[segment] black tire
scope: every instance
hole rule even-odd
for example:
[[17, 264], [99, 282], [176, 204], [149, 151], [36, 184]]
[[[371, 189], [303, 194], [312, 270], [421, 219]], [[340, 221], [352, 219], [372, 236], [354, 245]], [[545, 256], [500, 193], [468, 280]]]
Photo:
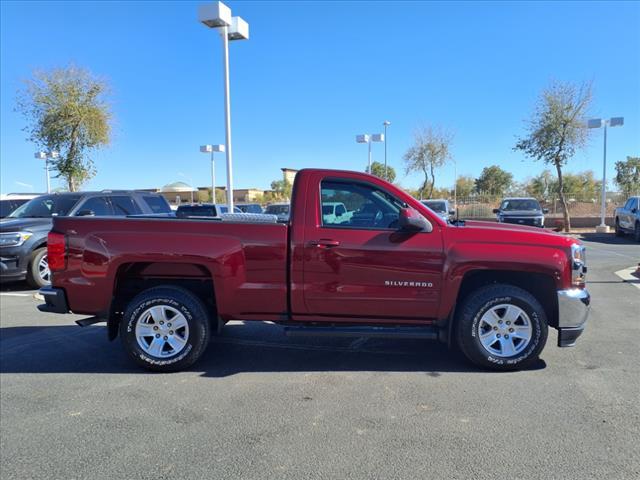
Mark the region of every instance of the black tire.
[[640, 222], [637, 221], [635, 224], [634, 233], [634, 238], [636, 242], [640, 242]]
[[[508, 284], [495, 284], [479, 288], [467, 296], [458, 312], [456, 322], [456, 335], [458, 345], [467, 358], [476, 365], [484, 368], [501, 371], [508, 371], [521, 369], [529, 366], [537, 360], [546, 343], [548, 332], [546, 315], [542, 306], [535, 297], [523, 289]], [[514, 305], [525, 313], [531, 326], [531, 334], [528, 342], [521, 351], [511, 356], [502, 356], [492, 353], [481, 343], [480, 338], [481, 319], [490, 309], [503, 305]]]
[[619, 224], [619, 220], [617, 217], [615, 220], [615, 235], [619, 237], [620, 237], [624, 236], [624, 232], [621, 229]]
[[[32, 287], [38, 289], [51, 284], [50, 281], [44, 276], [40, 270], [40, 264], [47, 255], [47, 247], [42, 247], [33, 251], [27, 267], [27, 275], [26, 279], [28, 284]], [[48, 273], [50, 279], [50, 272], [49, 274]]]
[[[181, 370], [190, 366], [199, 359], [208, 346], [211, 332], [210, 322], [204, 306], [196, 296], [184, 288], [172, 286], [159, 286], [144, 291], [135, 297], [128, 305], [120, 324], [120, 334], [124, 348], [139, 365], [147, 369], [158, 372], [172, 372]], [[173, 349], [169, 342], [162, 342], [161, 356], [154, 356], [141, 347], [136, 334], [136, 328], [142, 318], [143, 326], [156, 325], [156, 323], [148, 323], [150, 317], [149, 310], [153, 307], [164, 307], [171, 312], [176, 311], [186, 322], [189, 328], [181, 330], [186, 333], [184, 340], [184, 346], [174, 354], [170, 354]], [[152, 336], [146, 336], [139, 341], [145, 342], [150, 338], [149, 347], [154, 340]], [[172, 327], [170, 323], [165, 323], [162, 328]], [[172, 317], [164, 321], [172, 322]], [[168, 337], [157, 337], [166, 339]]]

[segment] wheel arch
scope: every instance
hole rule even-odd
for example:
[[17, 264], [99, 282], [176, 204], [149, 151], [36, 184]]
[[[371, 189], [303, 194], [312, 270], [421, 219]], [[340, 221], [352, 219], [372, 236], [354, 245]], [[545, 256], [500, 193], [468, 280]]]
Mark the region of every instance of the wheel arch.
[[446, 342], [451, 347], [456, 326], [456, 316], [457, 310], [463, 303], [466, 297], [472, 292], [483, 286], [494, 284], [507, 284], [521, 288], [535, 297], [543, 307], [547, 318], [547, 322], [550, 327], [558, 327], [558, 305], [556, 283], [555, 279], [550, 275], [542, 273], [507, 270], [470, 270], [464, 274], [453, 308], [450, 313], [447, 323], [447, 333]]
[[139, 293], [154, 287], [163, 286], [176, 286], [184, 288], [198, 297], [204, 304], [215, 332], [222, 326], [218, 314], [215, 288], [212, 274], [206, 266], [197, 263], [155, 262], [132, 262], [122, 264], [118, 268], [114, 278], [113, 293], [107, 322], [109, 339], [114, 340], [118, 334], [118, 327], [128, 303]]

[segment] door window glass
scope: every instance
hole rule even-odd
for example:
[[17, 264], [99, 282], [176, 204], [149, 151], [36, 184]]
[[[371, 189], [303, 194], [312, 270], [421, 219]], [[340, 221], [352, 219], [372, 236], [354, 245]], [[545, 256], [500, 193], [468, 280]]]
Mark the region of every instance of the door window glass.
[[322, 220], [323, 226], [357, 229], [392, 229], [397, 228], [400, 209], [404, 207], [403, 203], [384, 191], [365, 184], [334, 181], [323, 181], [321, 185]]
[[76, 213], [76, 215], [81, 212], [89, 210], [92, 211], [95, 216], [106, 216], [113, 215], [113, 212], [108, 201], [105, 197], [95, 197], [88, 199], [85, 203], [81, 205]]
[[110, 198], [114, 211], [115, 215], [131, 215], [140, 214], [143, 212], [141, 210], [135, 202], [132, 197], [126, 196], [112, 196]]

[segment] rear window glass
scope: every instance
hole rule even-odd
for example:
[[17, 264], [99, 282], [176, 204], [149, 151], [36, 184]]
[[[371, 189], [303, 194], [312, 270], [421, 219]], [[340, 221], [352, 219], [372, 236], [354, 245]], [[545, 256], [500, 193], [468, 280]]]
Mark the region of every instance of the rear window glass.
[[170, 213], [171, 211], [170, 207], [164, 197], [151, 195], [144, 195], [143, 199], [153, 213]]

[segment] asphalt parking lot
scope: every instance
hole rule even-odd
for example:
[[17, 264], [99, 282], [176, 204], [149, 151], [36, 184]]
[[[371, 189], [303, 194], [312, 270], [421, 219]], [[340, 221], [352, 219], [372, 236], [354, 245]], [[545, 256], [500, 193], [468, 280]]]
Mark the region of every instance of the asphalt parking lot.
[[583, 234], [588, 249], [589, 283], [593, 308], [588, 328], [574, 349], [558, 349], [553, 329], [540, 361], [532, 370], [504, 374], [479, 371], [438, 343], [405, 340], [289, 339], [281, 335], [278, 327], [267, 324], [230, 324], [191, 371], [173, 374], [148, 374], [128, 361], [118, 342], [108, 343], [104, 326], [76, 327], [73, 317], [38, 313], [33, 292], [18, 284], [2, 286], [0, 297], [0, 476], [4, 478], [218, 478], [222, 479], [273, 478], [394, 478], [640, 479], [640, 347], [640, 289], [613, 273], [640, 263], [640, 246], [629, 238]]

